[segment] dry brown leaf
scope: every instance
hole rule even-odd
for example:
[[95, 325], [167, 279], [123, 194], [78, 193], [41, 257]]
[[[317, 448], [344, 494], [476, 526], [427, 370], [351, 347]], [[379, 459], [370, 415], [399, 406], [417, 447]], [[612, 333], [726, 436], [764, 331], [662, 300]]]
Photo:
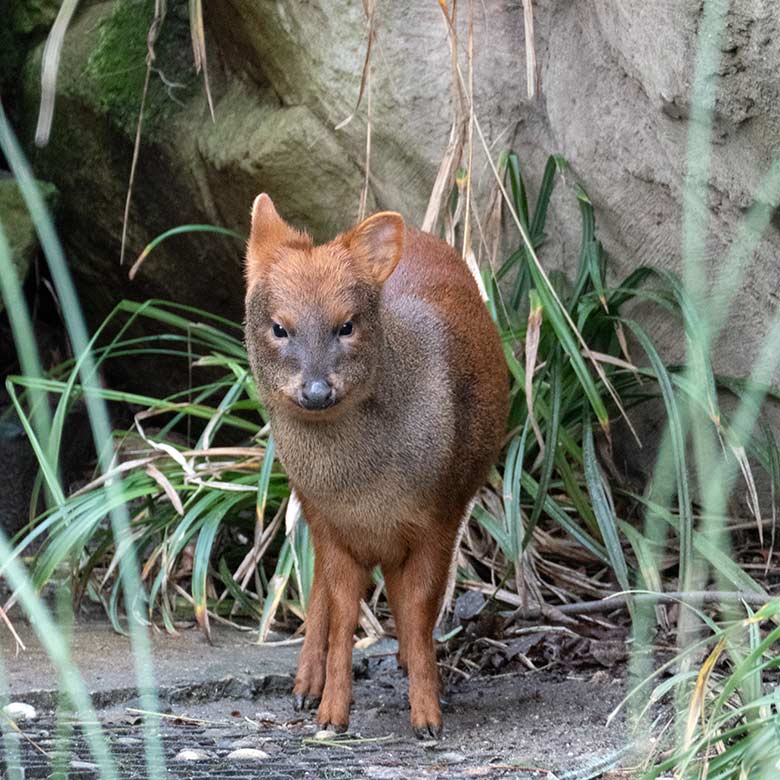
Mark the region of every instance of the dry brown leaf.
[[163, 490], [176, 511], [180, 516], [184, 516], [184, 510], [181, 499], [168, 478], [155, 466], [151, 462], [146, 466], [145, 471]]

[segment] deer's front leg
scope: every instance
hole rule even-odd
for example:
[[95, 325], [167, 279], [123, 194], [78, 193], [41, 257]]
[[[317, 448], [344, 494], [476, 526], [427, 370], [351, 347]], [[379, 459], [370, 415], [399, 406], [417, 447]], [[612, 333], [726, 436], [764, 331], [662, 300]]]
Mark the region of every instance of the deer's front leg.
[[315, 555], [320, 558], [327, 591], [327, 603], [329, 623], [325, 686], [317, 715], [317, 721], [321, 726], [341, 732], [348, 728], [352, 685], [352, 661], [353, 635], [358, 621], [359, 603], [368, 585], [369, 573], [366, 568], [352, 558], [348, 551], [327, 539], [316, 539], [315, 544]]
[[329, 625], [327, 588], [322, 568], [321, 556], [315, 553], [314, 577], [311, 590], [305, 624], [305, 640], [300, 654], [293, 692], [294, 696], [294, 706], [296, 710], [317, 706], [321, 699], [325, 683]]

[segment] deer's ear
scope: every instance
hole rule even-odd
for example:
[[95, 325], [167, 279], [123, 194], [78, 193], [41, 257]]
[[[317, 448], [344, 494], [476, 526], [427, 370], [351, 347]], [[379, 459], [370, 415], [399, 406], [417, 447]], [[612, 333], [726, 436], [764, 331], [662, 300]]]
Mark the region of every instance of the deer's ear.
[[248, 242], [245, 267], [248, 287], [261, 277], [267, 268], [274, 253], [281, 246], [295, 240], [302, 241], [306, 236], [288, 225], [279, 215], [270, 197], [263, 192], [255, 198], [252, 208], [250, 237]]
[[366, 266], [372, 279], [378, 284], [383, 284], [392, 273], [401, 258], [404, 246], [405, 224], [400, 214], [393, 212], [381, 212], [366, 219], [345, 235], [345, 242], [352, 254]]

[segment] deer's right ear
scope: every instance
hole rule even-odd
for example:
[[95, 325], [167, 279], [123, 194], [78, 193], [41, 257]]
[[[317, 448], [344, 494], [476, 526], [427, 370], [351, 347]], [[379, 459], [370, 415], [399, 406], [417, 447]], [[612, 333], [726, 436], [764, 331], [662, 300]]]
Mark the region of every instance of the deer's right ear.
[[350, 231], [344, 238], [348, 247], [360, 260], [368, 270], [370, 275], [377, 284], [383, 284], [392, 273], [399, 261], [403, 251], [405, 235], [404, 221], [400, 214], [393, 212], [380, 212], [366, 219]]
[[270, 197], [263, 192], [255, 198], [252, 208], [250, 238], [247, 246], [246, 263], [245, 267], [248, 289], [263, 275], [271, 260], [275, 251], [281, 246], [293, 239], [303, 237], [300, 233], [289, 226], [279, 215]]

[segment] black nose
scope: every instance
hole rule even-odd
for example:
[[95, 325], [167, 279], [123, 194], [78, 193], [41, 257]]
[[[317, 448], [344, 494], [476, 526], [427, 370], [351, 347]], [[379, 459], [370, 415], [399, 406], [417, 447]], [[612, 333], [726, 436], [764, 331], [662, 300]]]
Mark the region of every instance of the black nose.
[[332, 386], [326, 381], [321, 379], [317, 379], [305, 383], [301, 390], [301, 405], [306, 408], [314, 410], [326, 408], [332, 404], [334, 400], [334, 395]]

